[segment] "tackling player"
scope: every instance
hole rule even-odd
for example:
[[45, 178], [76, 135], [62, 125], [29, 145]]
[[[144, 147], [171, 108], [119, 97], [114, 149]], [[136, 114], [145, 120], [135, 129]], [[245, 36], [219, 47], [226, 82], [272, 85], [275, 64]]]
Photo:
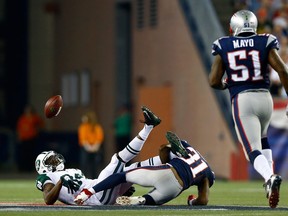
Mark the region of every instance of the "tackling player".
[[171, 132], [167, 132], [166, 137], [171, 146], [166, 148], [169, 152], [172, 152], [167, 159], [168, 163], [157, 166], [151, 166], [141, 167], [119, 173], [114, 174], [92, 187], [85, 189], [75, 198], [75, 202], [80, 205], [93, 197], [93, 194], [115, 187], [120, 184], [131, 183], [146, 187], [153, 187], [153, 189], [148, 193], [142, 196], [135, 197], [123, 196], [117, 198], [116, 203], [120, 205], [161, 205], [168, 202], [181, 194], [185, 190], [194, 185], [198, 187], [198, 197], [190, 196], [188, 198], [188, 205], [208, 205], [209, 188], [213, 185], [215, 177], [213, 172], [203, 157], [192, 147], [185, 141], [179, 139], [177, 135]]
[[[276, 37], [270, 34], [256, 34], [258, 22], [256, 17], [251, 11], [245, 10], [240, 10], [231, 17], [230, 24], [230, 31], [232, 35], [217, 39], [213, 44], [212, 49], [212, 53], [215, 57], [209, 77], [209, 83], [211, 87], [222, 90], [228, 88], [230, 93], [232, 108], [232, 113], [236, 131], [238, 138], [242, 145], [247, 159], [253, 166], [256, 171], [266, 180], [264, 185], [269, 203], [271, 208], [275, 208], [278, 204], [279, 200], [280, 186], [282, 180], [280, 175], [274, 174], [272, 152], [267, 139], [267, 129], [269, 125], [273, 109], [273, 101], [269, 90], [270, 84], [268, 63], [278, 74], [287, 94], [288, 92], [288, 71], [287, 67], [278, 54], [279, 43]], [[223, 80], [225, 73], [227, 77]]]
[[[161, 119], [154, 114], [151, 110], [143, 106], [142, 110], [145, 120], [140, 122], [144, 123], [144, 128], [139, 133], [123, 150], [113, 155], [109, 164], [102, 170], [97, 179], [87, 179], [79, 169], [65, 169], [64, 163], [66, 162], [63, 156], [53, 151], [45, 151], [38, 155], [35, 162], [35, 166], [36, 170], [39, 174], [36, 180], [36, 188], [43, 192], [44, 201], [48, 205], [53, 205], [58, 200], [63, 203], [73, 205], [75, 205], [74, 198], [81, 192], [83, 188], [87, 188], [91, 187], [114, 173], [116, 173], [138, 167], [150, 165], [157, 165], [162, 164], [160, 157], [156, 156], [145, 161], [133, 163], [129, 166], [125, 166], [127, 162], [131, 161], [141, 150], [152, 129], [160, 123]], [[127, 194], [133, 194], [133, 187], [129, 184], [122, 184], [110, 189], [99, 192], [82, 204], [86, 205], [103, 205], [114, 204], [117, 197]]]

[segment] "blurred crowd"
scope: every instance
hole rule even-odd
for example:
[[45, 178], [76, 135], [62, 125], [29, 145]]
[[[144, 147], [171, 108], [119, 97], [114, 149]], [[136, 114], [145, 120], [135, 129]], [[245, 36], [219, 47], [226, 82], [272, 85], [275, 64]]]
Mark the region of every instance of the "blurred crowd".
[[[288, 66], [288, 0], [233, 0], [232, 2], [234, 10], [237, 11], [242, 9], [246, 9], [250, 10], [254, 12], [258, 19], [258, 34], [267, 33], [274, 34], [272, 35], [276, 36], [280, 44], [280, 48], [279, 52], [281, 56], [284, 61]], [[277, 73], [271, 69], [270, 73], [271, 83], [271, 87], [270, 91], [274, 97], [280, 97], [287, 98], [286, 94], [281, 84]]]

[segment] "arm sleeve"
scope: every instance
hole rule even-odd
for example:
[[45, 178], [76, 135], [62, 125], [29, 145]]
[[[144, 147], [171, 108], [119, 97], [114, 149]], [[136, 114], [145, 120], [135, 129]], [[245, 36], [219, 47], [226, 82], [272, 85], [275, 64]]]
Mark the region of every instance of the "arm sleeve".
[[36, 180], [36, 188], [41, 191], [43, 191], [43, 189], [44, 185], [48, 183], [52, 183], [53, 184], [52, 180], [45, 174], [42, 174], [38, 176]]

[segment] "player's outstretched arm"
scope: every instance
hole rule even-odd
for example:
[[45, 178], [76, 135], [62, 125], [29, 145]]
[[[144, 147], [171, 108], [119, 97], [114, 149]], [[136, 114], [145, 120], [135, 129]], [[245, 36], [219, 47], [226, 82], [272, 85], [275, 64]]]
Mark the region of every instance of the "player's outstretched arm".
[[56, 185], [49, 183], [45, 184], [43, 190], [43, 194], [44, 200], [47, 205], [52, 205], [57, 201], [60, 191], [62, 187], [62, 183], [61, 180], [59, 180]]
[[208, 178], [205, 178], [198, 187], [198, 197], [194, 197], [194, 195], [190, 195], [188, 198], [188, 205], [207, 205], [209, 200], [209, 182]]
[[221, 58], [220, 55], [216, 55], [212, 65], [210, 74], [209, 75], [209, 85], [213, 88], [221, 90], [223, 90], [227, 88], [227, 83], [223, 82], [222, 79], [224, 75], [225, 71], [223, 63]]
[[288, 70], [287, 66], [284, 62], [279, 55], [277, 50], [275, 49], [271, 49], [273, 50], [270, 50], [268, 58], [269, 63], [271, 66], [278, 74], [282, 84], [286, 91], [287, 96], [288, 94]]
[[[288, 70], [287, 66], [281, 58], [276, 49], [271, 49], [269, 53], [268, 60], [270, 65], [278, 74], [282, 84], [286, 92], [286, 93], [288, 97]], [[288, 104], [286, 107], [286, 115], [288, 118]]]

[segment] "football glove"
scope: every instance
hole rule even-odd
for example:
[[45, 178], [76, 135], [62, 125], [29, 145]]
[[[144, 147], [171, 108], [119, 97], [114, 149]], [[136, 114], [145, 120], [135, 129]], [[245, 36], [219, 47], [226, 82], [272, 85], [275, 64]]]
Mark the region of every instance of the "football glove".
[[67, 174], [64, 175], [60, 177], [60, 178], [62, 182], [62, 184], [65, 188], [66, 186], [68, 190], [68, 194], [69, 193], [73, 194], [74, 193], [78, 190], [80, 186], [78, 182], [77, 181], [73, 181], [73, 177]]
[[193, 204], [192, 202], [194, 202], [192, 201], [196, 199], [196, 197], [192, 194], [188, 196], [187, 200], [187, 204], [190, 206], [194, 205]]
[[77, 205], [81, 205], [94, 194], [92, 193], [87, 189], [83, 189], [80, 193], [81, 194], [78, 194], [74, 200], [74, 201]]

